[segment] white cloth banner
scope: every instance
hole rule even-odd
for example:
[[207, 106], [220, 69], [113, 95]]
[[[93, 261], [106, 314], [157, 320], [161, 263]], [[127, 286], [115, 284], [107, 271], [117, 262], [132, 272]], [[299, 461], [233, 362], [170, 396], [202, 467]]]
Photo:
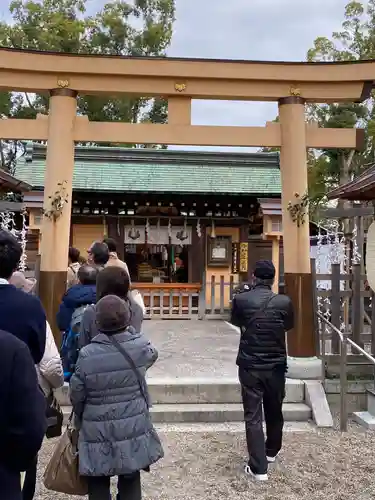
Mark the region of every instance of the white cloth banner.
[[[148, 245], [168, 245], [169, 243], [168, 227], [164, 226], [159, 228], [155, 226], [151, 226], [147, 238]], [[192, 228], [188, 226], [185, 230], [185, 236], [184, 233], [184, 227], [172, 226], [171, 231], [171, 245], [190, 245], [192, 241]], [[125, 244], [129, 245], [134, 244], [145, 244], [145, 226], [134, 226], [133, 233], [134, 231], [134, 236], [137, 235], [136, 239], [130, 238], [129, 234], [131, 234], [132, 226], [125, 226]], [[186, 238], [181, 239], [182, 235]]]
[[[145, 226], [134, 226], [128, 225], [130, 226], [125, 226], [125, 244], [129, 245], [140, 244], [144, 244], [145, 242]], [[134, 232], [134, 236], [138, 237], [134, 239], [129, 236]]]

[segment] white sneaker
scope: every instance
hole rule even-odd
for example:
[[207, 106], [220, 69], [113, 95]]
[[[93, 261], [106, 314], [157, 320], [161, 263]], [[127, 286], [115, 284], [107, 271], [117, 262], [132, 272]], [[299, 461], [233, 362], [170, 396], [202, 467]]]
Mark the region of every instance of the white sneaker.
[[266, 458], [268, 463], [275, 463], [277, 458], [278, 454], [272, 457], [268, 456], [266, 456]]
[[245, 465], [244, 470], [245, 474], [252, 477], [254, 480], [259, 481], [267, 481], [268, 479], [268, 475], [266, 474], [255, 474], [251, 469], [249, 465]]

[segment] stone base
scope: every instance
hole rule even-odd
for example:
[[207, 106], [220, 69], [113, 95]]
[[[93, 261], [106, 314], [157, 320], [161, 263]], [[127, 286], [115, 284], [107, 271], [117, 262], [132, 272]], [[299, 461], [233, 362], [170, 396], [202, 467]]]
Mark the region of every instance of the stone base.
[[364, 412], [355, 412], [353, 413], [353, 417], [354, 421], [369, 430], [375, 430], [375, 418], [372, 414], [367, 411], [362, 411]]
[[313, 380], [322, 380], [322, 360], [316, 357], [305, 358], [301, 358], [291, 357], [288, 356], [288, 368], [287, 377], [292, 379]]

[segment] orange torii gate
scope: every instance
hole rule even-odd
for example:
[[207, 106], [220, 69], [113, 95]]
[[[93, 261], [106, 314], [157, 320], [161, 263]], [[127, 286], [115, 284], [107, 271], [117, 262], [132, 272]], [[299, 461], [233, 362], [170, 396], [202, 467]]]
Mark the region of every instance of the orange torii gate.
[[[296, 311], [296, 323], [294, 331], [289, 334], [289, 355], [308, 358], [316, 355], [311, 271], [310, 267], [308, 214], [299, 201], [307, 196], [306, 148], [362, 148], [363, 131], [356, 129], [322, 129], [305, 121], [305, 103], [318, 103], [362, 101], [369, 97], [375, 73], [375, 62], [365, 61], [349, 63], [295, 63], [161, 58], [137, 58], [24, 51], [0, 48], [0, 90], [48, 93], [50, 97], [49, 116], [38, 116], [36, 120], [4, 119], [0, 122], [0, 137], [4, 139], [36, 140], [48, 141], [47, 162], [45, 177], [43, 234], [41, 248], [40, 294], [50, 323], [55, 324], [55, 314], [65, 287], [71, 211], [75, 142], [104, 142], [209, 146], [264, 146], [281, 148], [284, 261], [286, 291], [293, 300]], [[139, 124], [90, 122], [87, 117], [77, 116], [77, 94], [123, 94], [147, 97], [162, 96], [168, 100], [168, 124]], [[244, 127], [196, 126], [191, 124], [191, 99], [278, 101], [280, 123], [267, 123], [265, 127]], [[60, 211], [51, 205], [61, 193], [63, 187], [63, 203]]]

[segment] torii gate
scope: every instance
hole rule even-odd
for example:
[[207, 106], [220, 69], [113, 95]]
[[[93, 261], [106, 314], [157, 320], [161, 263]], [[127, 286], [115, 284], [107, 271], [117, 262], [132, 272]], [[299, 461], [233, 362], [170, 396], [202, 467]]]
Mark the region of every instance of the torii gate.
[[[49, 116], [40, 116], [35, 120], [5, 119], [0, 122], [0, 137], [6, 139], [48, 141], [44, 197], [44, 209], [50, 216], [44, 216], [41, 250], [40, 294], [50, 322], [55, 326], [55, 316], [60, 299], [65, 289], [71, 210], [75, 142], [135, 143], [210, 146], [281, 147], [281, 164], [284, 261], [286, 291], [292, 298], [296, 311], [295, 330], [289, 334], [289, 352], [292, 356], [308, 358], [316, 355], [313, 309], [313, 300], [309, 250], [309, 232], [308, 215], [296, 205], [296, 193], [301, 199], [307, 192], [306, 148], [340, 148], [361, 149], [364, 135], [360, 129], [323, 129], [305, 122], [305, 103], [317, 103], [362, 101], [369, 97], [375, 73], [375, 62], [365, 61], [349, 63], [296, 63], [160, 58], [137, 58], [24, 51], [0, 48], [0, 91], [50, 93]], [[77, 116], [77, 94], [125, 94], [146, 97], [162, 96], [168, 100], [168, 124], [140, 124], [89, 122], [88, 117]], [[280, 123], [267, 123], [265, 127], [244, 127], [196, 126], [191, 124], [191, 99], [278, 101]], [[58, 202], [59, 193], [63, 195], [64, 200], [60, 212], [53, 216], [52, 201]], [[299, 224], [291, 214], [293, 205], [304, 221]]]

